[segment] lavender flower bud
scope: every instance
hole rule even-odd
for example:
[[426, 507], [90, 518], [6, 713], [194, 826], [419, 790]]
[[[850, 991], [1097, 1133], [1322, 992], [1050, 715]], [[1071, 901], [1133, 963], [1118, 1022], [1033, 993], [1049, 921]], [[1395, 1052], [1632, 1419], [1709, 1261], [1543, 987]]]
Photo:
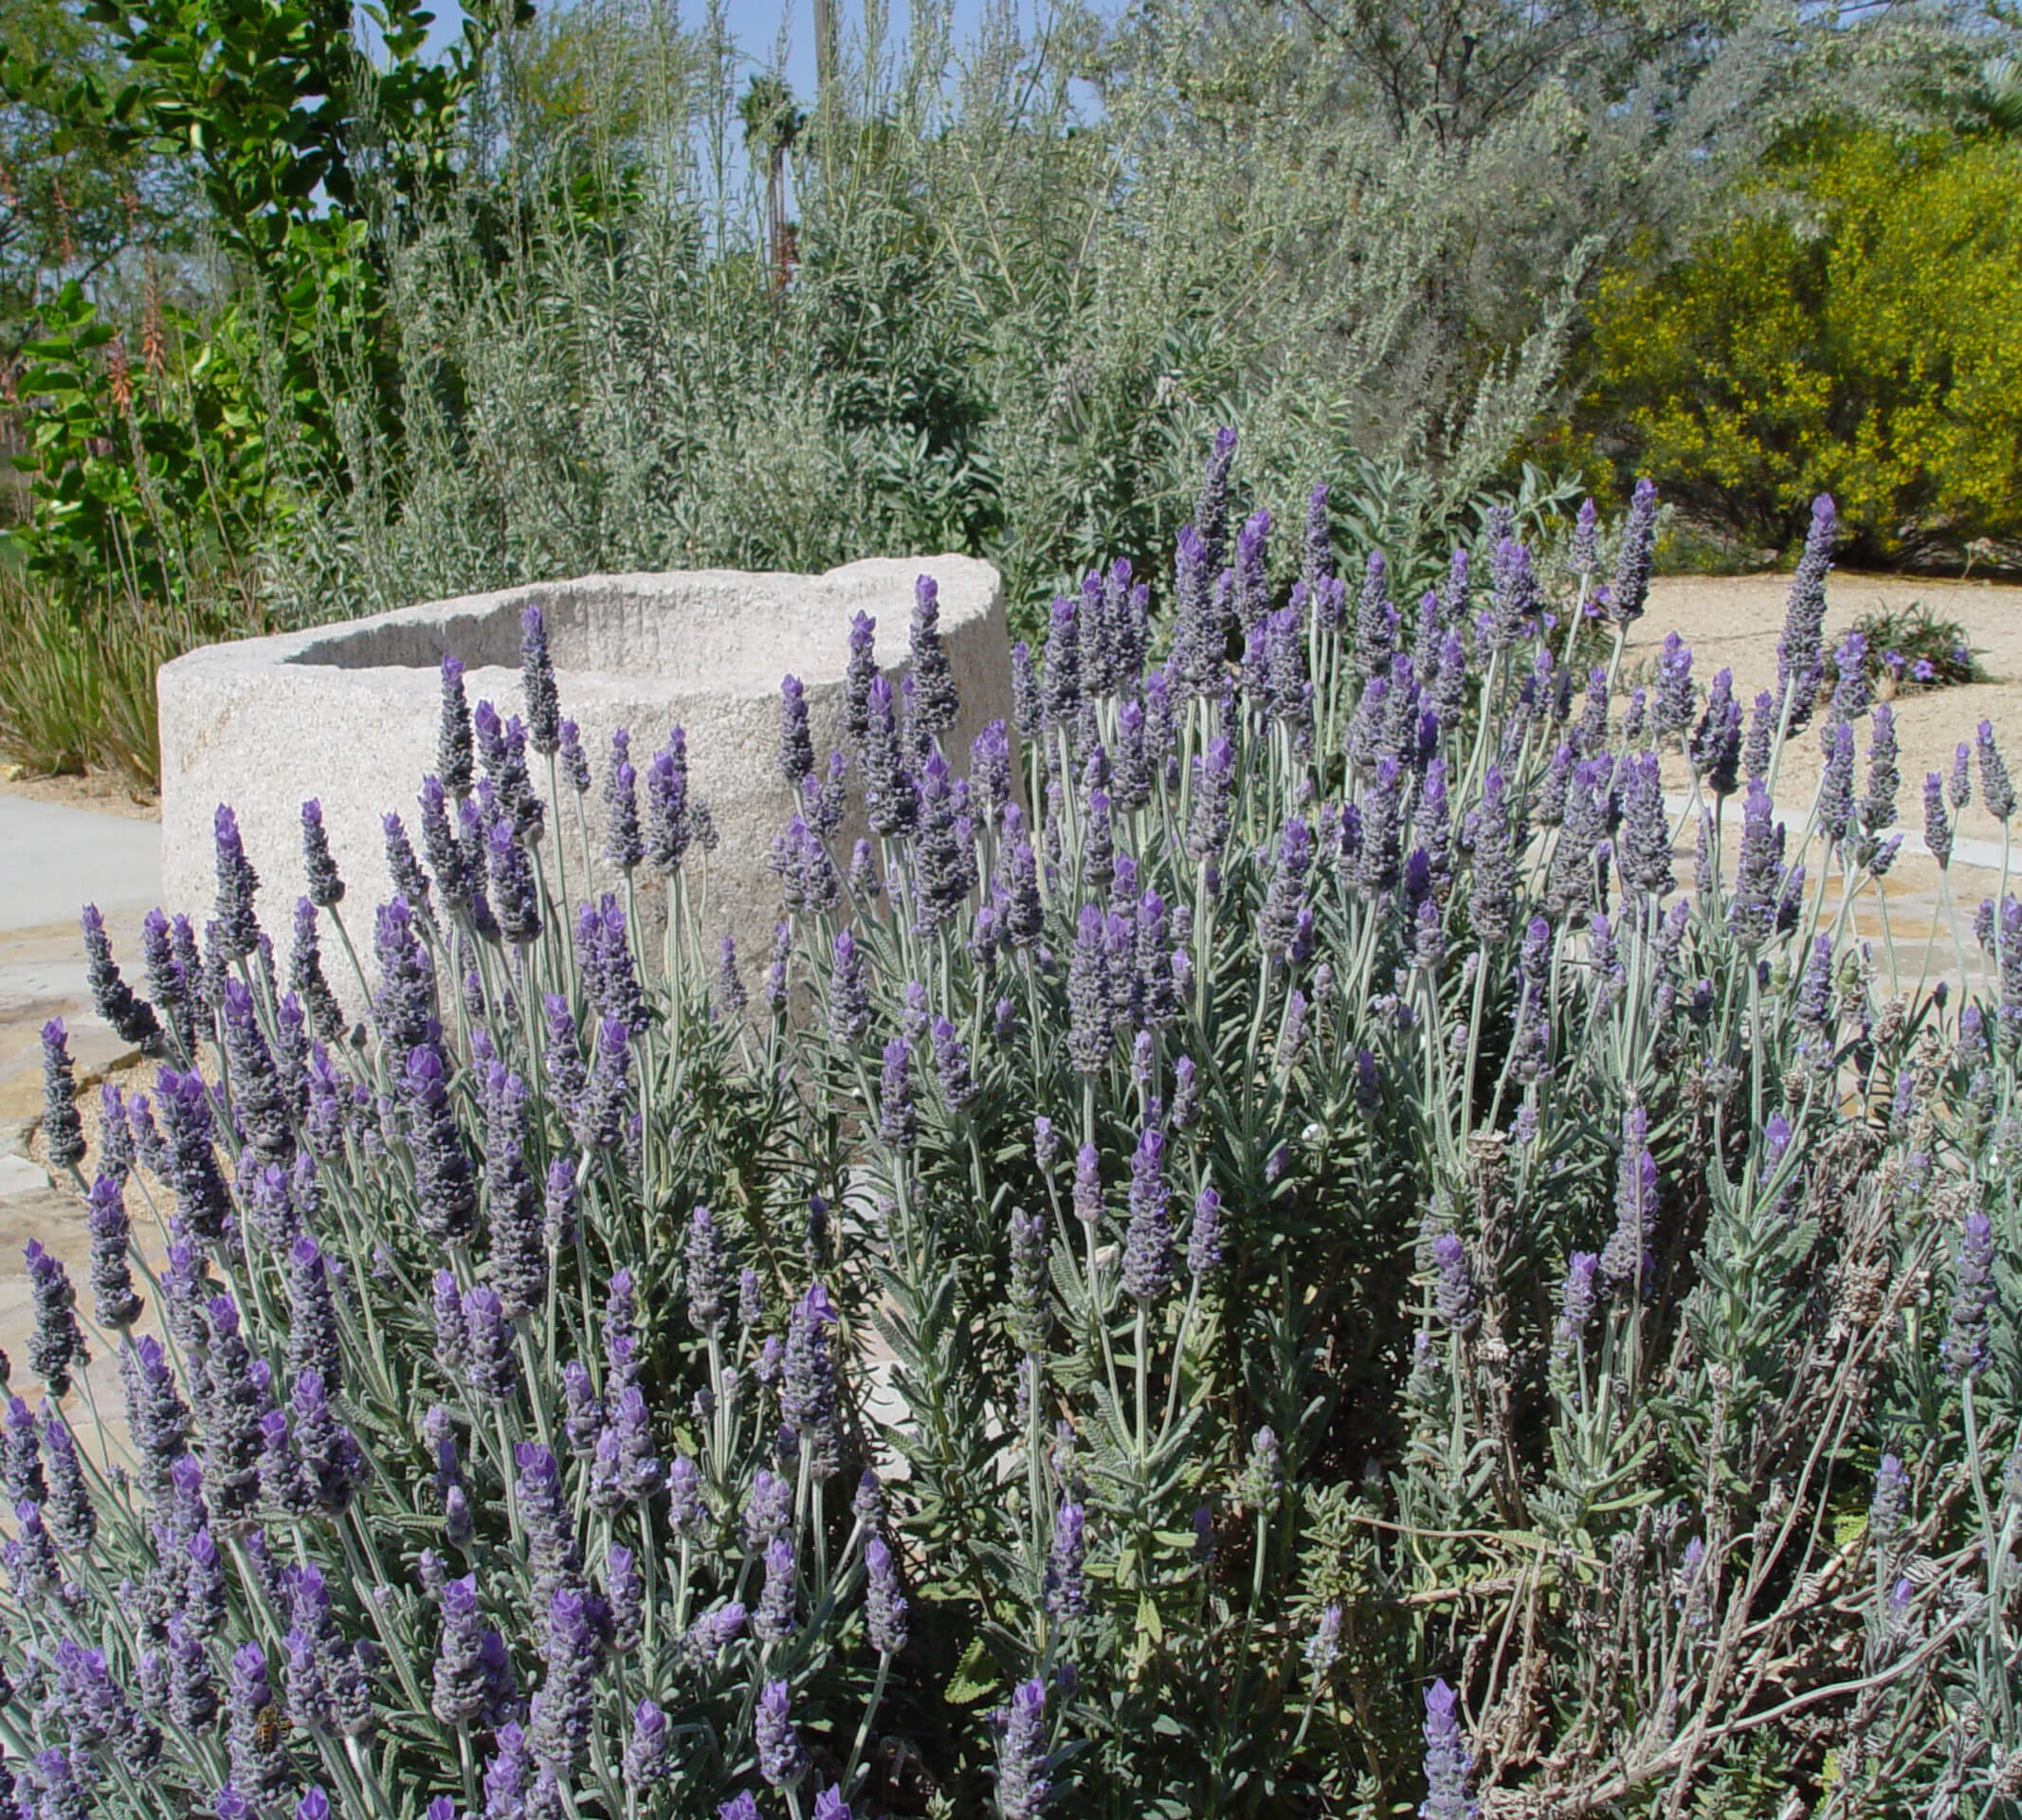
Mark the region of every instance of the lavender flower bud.
[[1189, 1238], [1188, 1265], [1190, 1272], [1197, 1279], [1205, 1278], [1218, 1268], [1222, 1261], [1220, 1222], [1221, 1205], [1220, 1197], [1212, 1188], [1203, 1188], [1196, 1198]]
[[24, 1249], [34, 1311], [34, 1326], [28, 1347], [29, 1365], [53, 1398], [62, 1398], [70, 1389], [73, 1370], [82, 1370], [90, 1356], [74, 1313], [74, 1293], [64, 1265], [34, 1240], [29, 1240]]
[[0, 1425], [0, 1484], [4, 1484], [9, 1506], [27, 1501], [41, 1504], [48, 1496], [41, 1461], [41, 1447], [32, 1411], [24, 1400], [16, 1396], [9, 1398], [4, 1420]]
[[160, 1054], [163, 1038], [160, 1025], [153, 1007], [131, 991], [115, 962], [102, 919], [96, 905], [86, 904], [81, 914], [81, 927], [87, 958], [86, 977], [95, 1008], [124, 1042], [134, 1045], [148, 1054]]
[[1339, 1656], [1342, 1611], [1339, 1603], [1331, 1603], [1322, 1610], [1314, 1632], [1305, 1646], [1304, 1654], [1318, 1680], [1323, 1680]]
[[782, 678], [777, 768], [789, 789], [796, 791], [814, 774], [815, 762], [804, 688], [798, 678], [790, 674]]
[[1948, 869], [1953, 845], [1953, 830], [1946, 813], [1943, 778], [1940, 774], [1934, 772], [1926, 774], [1923, 798], [1925, 846], [1941, 869]]
[[1835, 529], [1834, 506], [1830, 496], [1822, 495], [1813, 501], [1811, 526], [1790, 587], [1785, 623], [1778, 642], [1778, 697], [1786, 705], [1789, 729], [1794, 732], [1810, 722], [1823, 673], [1821, 636], [1826, 609], [1824, 585]]
[[1981, 799], [1989, 813], [2004, 825], [2013, 816], [2016, 803], [2016, 795], [2007, 768], [1997, 746], [1991, 722], [1984, 719], [1978, 725], [1976, 737], [1980, 777]]
[[1083, 1504], [1067, 1502], [1057, 1510], [1046, 1574], [1044, 1595], [1045, 1610], [1051, 1615], [1062, 1618], [1079, 1617], [1087, 1611], [1084, 1568], [1085, 1551], [1085, 1516]]
[[252, 902], [259, 886], [259, 878], [246, 854], [233, 810], [220, 804], [214, 817], [217, 889], [215, 914], [222, 950], [228, 958], [244, 958], [258, 950], [260, 932]]
[[932, 576], [922, 574], [916, 578], [914, 609], [909, 632], [910, 678], [915, 686], [914, 711], [918, 726], [926, 735], [939, 735], [955, 725], [958, 709], [957, 693], [938, 627], [938, 584]]
[[930, 1028], [937, 1076], [944, 1098], [951, 1109], [958, 1112], [964, 1110], [976, 1097], [976, 1085], [970, 1068], [966, 1046], [959, 1041], [954, 1025], [948, 1019], [937, 1017]]
[[706, 1334], [718, 1330], [723, 1319], [725, 1266], [722, 1238], [707, 1208], [698, 1206], [693, 1211], [685, 1242], [685, 1276], [690, 1321], [699, 1333]]
[[161, 1342], [151, 1334], [140, 1338], [121, 1357], [120, 1368], [129, 1436], [138, 1459], [138, 1477], [143, 1489], [153, 1498], [162, 1498], [168, 1485], [171, 1464], [184, 1454], [190, 1411], [179, 1394]]
[[1421, 1820], [1474, 1820], [1478, 1808], [1467, 1793], [1467, 1780], [1472, 1768], [1472, 1757], [1465, 1742], [1455, 1710], [1457, 1693], [1442, 1680], [1437, 1680], [1425, 1693], [1426, 1717], [1423, 1729], [1426, 1744], [1425, 1764], [1428, 1796], [1419, 1811]]
[[47, 1463], [47, 1493], [44, 1507], [45, 1520], [57, 1545], [75, 1555], [89, 1549], [97, 1532], [97, 1520], [73, 1435], [61, 1411], [46, 1400], [41, 1416], [42, 1449]]
[[1774, 804], [1761, 786], [1752, 784], [1744, 803], [1743, 824], [1735, 887], [1728, 913], [1729, 927], [1743, 951], [1757, 951], [1775, 933], [1778, 892], [1781, 882], [1780, 850], [1780, 825], [1772, 826]]
[[606, 776], [603, 800], [606, 808], [605, 856], [614, 868], [628, 877], [646, 857], [647, 849], [639, 820], [636, 788], [636, 772], [628, 757], [628, 733], [619, 728], [611, 736], [612, 759]]
[[96, 1176], [87, 1197], [87, 1224], [91, 1244], [89, 1280], [94, 1297], [94, 1318], [102, 1328], [125, 1328], [137, 1320], [144, 1304], [133, 1287], [129, 1264], [130, 1226], [124, 1203], [123, 1178], [101, 1173]]
[[1092, 903], [1081, 908], [1074, 947], [1070, 957], [1067, 989], [1069, 1018], [1067, 1044], [1069, 1057], [1077, 1072], [1085, 1076], [1099, 1074], [1107, 1059], [1112, 1040], [1109, 988], [1105, 942], [1106, 923], [1101, 909]]
[[1052, 1792], [1047, 1772], [1045, 1685], [1035, 1677], [1015, 1687], [999, 1739], [996, 1793], [998, 1809], [1004, 1820], [1038, 1820]]
[[683, 858], [697, 830], [690, 804], [685, 739], [681, 728], [671, 732], [669, 744], [653, 755], [647, 776], [647, 852], [655, 867], [669, 875], [679, 867]]
[[1275, 1508], [1283, 1490], [1281, 1447], [1274, 1430], [1267, 1426], [1256, 1429], [1243, 1480], [1242, 1494], [1246, 1502], [1258, 1511]]
[[1099, 1169], [1099, 1155], [1093, 1143], [1084, 1143], [1079, 1149], [1073, 1191], [1073, 1200], [1077, 1215], [1084, 1223], [1091, 1227], [1099, 1224], [1102, 1214], [1102, 1195]]
[[1657, 679], [1653, 703], [1652, 729], [1660, 741], [1667, 736], [1683, 734], [1692, 721], [1694, 688], [1690, 676], [1692, 653], [1676, 632], [1667, 635], [1657, 661]]
[[1647, 1144], [1648, 1118], [1641, 1106], [1631, 1108], [1625, 1118], [1615, 1201], [1616, 1225], [1600, 1257], [1600, 1274], [1611, 1288], [1646, 1292], [1654, 1264], [1650, 1251], [1657, 1187], [1656, 1166]]
[[519, 1385], [519, 1366], [512, 1332], [498, 1293], [487, 1283], [479, 1283], [463, 1292], [461, 1302], [465, 1349], [465, 1376], [470, 1392], [480, 1404], [503, 1402], [514, 1394]]
[[849, 652], [845, 686], [845, 722], [851, 739], [861, 747], [870, 727], [868, 701], [871, 685], [879, 674], [874, 649], [875, 619], [859, 610], [852, 618], [849, 633]]
[[788, 1684], [783, 1679], [766, 1682], [756, 1707], [755, 1737], [762, 1777], [773, 1788], [785, 1789], [797, 1785], [807, 1769], [807, 1757], [792, 1723]]
[[651, 1699], [641, 1699], [633, 1709], [629, 1736], [622, 1761], [622, 1772], [626, 1787], [649, 1789], [672, 1777], [678, 1763], [677, 1748], [665, 1713]]
[[66, 1030], [61, 1018], [47, 1020], [41, 1031], [44, 1085], [43, 1136], [48, 1159], [60, 1169], [72, 1169], [86, 1153], [81, 1119], [75, 1105], [76, 1093], [73, 1067], [67, 1049]]
[[1168, 1189], [1163, 1174], [1163, 1135], [1154, 1126], [1141, 1131], [1133, 1159], [1129, 1197], [1130, 1218], [1126, 1235], [1121, 1280], [1124, 1292], [1142, 1303], [1160, 1300], [1172, 1285], [1174, 1259]]
[[476, 1229], [478, 1207], [474, 1173], [448, 1099], [446, 1068], [441, 1055], [430, 1046], [418, 1046], [409, 1052], [406, 1065], [395, 1082], [414, 1175], [416, 1210], [424, 1231], [435, 1243], [447, 1246], [462, 1242]]
[[1651, 570], [1657, 505], [1654, 483], [1645, 477], [1637, 482], [1624, 524], [1615, 574], [1609, 592], [1609, 614], [1615, 623], [1626, 627], [1641, 617], [1645, 610]]
[[477, 1720], [486, 1708], [488, 1692], [484, 1658], [484, 1630], [477, 1600], [475, 1575], [447, 1581], [441, 1592], [442, 1627], [433, 1671], [431, 1711], [446, 1725], [465, 1725]]
[[1980, 1371], [1988, 1359], [1989, 1315], [1997, 1299], [1992, 1223], [1986, 1214], [1976, 1211], [1966, 1215], [1955, 1254], [1955, 1285], [1946, 1336], [1941, 1347], [1941, 1359], [1948, 1374], [1957, 1377], [1969, 1376]]
[[768, 1546], [764, 1558], [764, 1580], [759, 1603], [752, 1617], [752, 1630], [762, 1642], [777, 1644], [791, 1636], [795, 1627], [797, 1604], [794, 1551], [785, 1538], [775, 1538]]
[[521, 611], [520, 652], [528, 740], [535, 752], [544, 756], [554, 756], [561, 743], [558, 692], [542, 613], [537, 606], [530, 604]]
[[825, 1289], [818, 1283], [811, 1285], [790, 1312], [780, 1394], [781, 1416], [811, 1454], [816, 1478], [825, 1479], [834, 1471], [837, 1443], [834, 1374], [826, 1332], [837, 1320]]
[[1434, 1302], [1442, 1321], [1454, 1333], [1464, 1335], [1472, 1330], [1479, 1318], [1465, 1246], [1456, 1234], [1445, 1232], [1436, 1236], [1431, 1247], [1435, 1267]]
[[1557, 1349], [1568, 1349], [1583, 1331], [1596, 1305], [1595, 1277], [1599, 1262], [1598, 1254], [1590, 1252], [1573, 1252], [1569, 1261], [1555, 1344]]
[[828, 1022], [831, 1038], [841, 1047], [853, 1050], [869, 1030], [870, 1013], [865, 964], [860, 947], [848, 929], [837, 933], [833, 944], [833, 964], [829, 976]]
[[1869, 1506], [1868, 1528], [1870, 1537], [1878, 1543], [1885, 1543], [1900, 1532], [1907, 1509], [1909, 1483], [1900, 1459], [1896, 1455], [1884, 1453], [1879, 1463]]

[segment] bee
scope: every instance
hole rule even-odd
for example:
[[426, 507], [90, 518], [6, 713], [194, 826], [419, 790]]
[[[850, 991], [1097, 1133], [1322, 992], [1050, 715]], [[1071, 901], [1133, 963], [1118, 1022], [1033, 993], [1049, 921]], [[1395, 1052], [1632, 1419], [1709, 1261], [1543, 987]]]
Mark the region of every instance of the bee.
[[254, 1720], [254, 1746], [259, 1754], [281, 1751], [285, 1746], [288, 1728], [286, 1714], [279, 1704], [271, 1702], [259, 1709]]

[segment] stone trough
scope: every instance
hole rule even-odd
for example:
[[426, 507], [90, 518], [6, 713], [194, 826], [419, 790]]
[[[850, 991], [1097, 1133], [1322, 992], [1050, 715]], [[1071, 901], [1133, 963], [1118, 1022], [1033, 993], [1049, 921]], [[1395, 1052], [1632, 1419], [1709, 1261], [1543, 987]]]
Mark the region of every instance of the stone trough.
[[[462, 659], [468, 700], [524, 715], [519, 652], [522, 609], [537, 604], [548, 629], [564, 715], [577, 721], [595, 778], [589, 805], [593, 850], [602, 828], [600, 792], [613, 730], [628, 729], [639, 772], [675, 725], [685, 729], [693, 792], [708, 801], [720, 844], [708, 861], [707, 936], [734, 935], [749, 978], [765, 958], [780, 898], [766, 861], [792, 803], [775, 767], [780, 678], [791, 672], [804, 682], [818, 764], [843, 740], [843, 692], [850, 621], [860, 610], [877, 620], [877, 657], [895, 685], [904, 666], [916, 576], [930, 573], [938, 585], [939, 625], [962, 704], [948, 750], [1011, 711], [1004, 606], [997, 572], [975, 558], [942, 556], [859, 561], [814, 576], [711, 571], [589, 577], [451, 599], [309, 631], [204, 647], [164, 665], [159, 677], [164, 900], [201, 925], [214, 896], [212, 822], [219, 804], [231, 805], [261, 882], [260, 919], [284, 954], [294, 903], [302, 891], [300, 806], [316, 797], [348, 892], [344, 913], [355, 935], [370, 935], [371, 907], [389, 895], [382, 814], [397, 811], [419, 846], [418, 785], [436, 766], [440, 658]], [[561, 820], [573, 878], [579, 855], [573, 805]], [[533, 759], [534, 783], [546, 793], [546, 766]]]

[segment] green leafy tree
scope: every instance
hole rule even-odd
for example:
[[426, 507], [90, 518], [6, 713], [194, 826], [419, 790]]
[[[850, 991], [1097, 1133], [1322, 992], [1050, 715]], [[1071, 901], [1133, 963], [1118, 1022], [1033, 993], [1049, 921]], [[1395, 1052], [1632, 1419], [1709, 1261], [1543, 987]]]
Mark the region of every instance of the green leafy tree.
[[137, 246], [177, 255], [190, 245], [193, 183], [184, 161], [146, 155], [105, 123], [79, 118], [67, 105], [67, 90], [86, 76], [108, 87], [121, 80], [118, 55], [74, 9], [55, 0], [0, 0], [0, 41], [7, 52], [0, 82], [0, 362], [17, 358], [39, 307], [73, 278], [89, 284], [110, 278]]

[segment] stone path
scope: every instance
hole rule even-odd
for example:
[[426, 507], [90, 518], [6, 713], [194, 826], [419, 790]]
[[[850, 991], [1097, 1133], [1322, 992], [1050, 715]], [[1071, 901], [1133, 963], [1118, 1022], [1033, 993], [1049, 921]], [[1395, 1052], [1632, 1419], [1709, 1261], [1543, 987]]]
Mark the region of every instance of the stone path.
[[[64, 1018], [81, 1083], [93, 1083], [139, 1059], [92, 1010], [76, 918], [83, 901], [98, 902], [119, 955], [131, 963], [137, 955], [140, 919], [160, 897], [159, 828], [155, 823], [0, 793], [0, 1341], [23, 1384], [32, 1312], [22, 1255], [27, 1239], [39, 1239], [66, 1264], [82, 1292], [89, 1250], [80, 1208], [72, 1192], [52, 1186], [46, 1171], [26, 1154], [42, 1103], [40, 1028], [51, 1016]], [[102, 1407], [119, 1407], [111, 1359], [95, 1358], [91, 1378]]]

